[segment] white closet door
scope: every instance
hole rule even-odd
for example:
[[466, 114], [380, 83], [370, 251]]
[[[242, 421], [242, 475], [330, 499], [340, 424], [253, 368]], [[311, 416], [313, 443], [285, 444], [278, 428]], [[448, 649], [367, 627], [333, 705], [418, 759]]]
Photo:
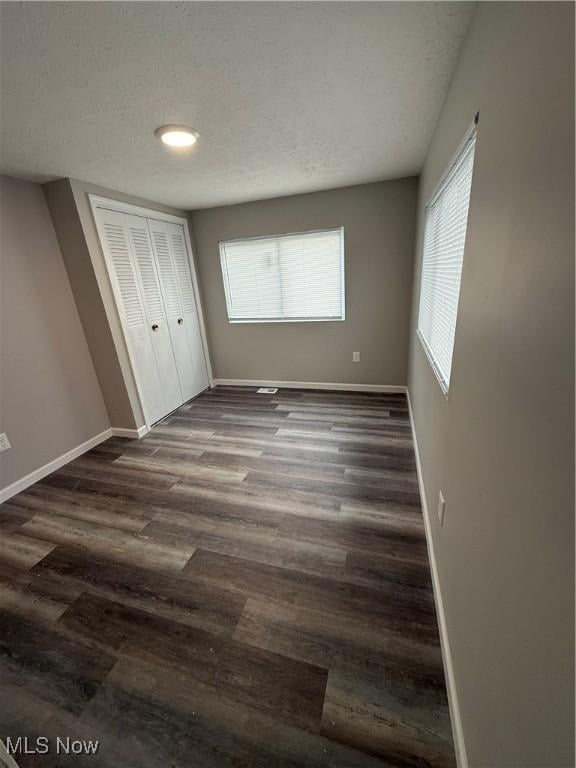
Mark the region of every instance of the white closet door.
[[184, 322], [188, 346], [194, 367], [194, 378], [197, 391], [202, 391], [209, 386], [209, 380], [206, 361], [203, 347], [199, 321], [186, 243], [183, 226], [176, 224], [170, 224], [170, 242], [180, 290]]
[[162, 418], [166, 413], [161, 382], [158, 373], [154, 351], [141, 293], [136, 275], [135, 266], [124, 215], [104, 208], [97, 208], [96, 213], [96, 222], [118, 308], [128, 344], [128, 349], [138, 382], [143, 406], [148, 423], [152, 423]]
[[194, 295], [188, 263], [188, 259], [182, 225], [150, 219], [148, 221], [158, 266], [166, 312], [183, 395], [187, 401], [208, 387], [208, 378], [199, 327]]
[[162, 295], [146, 219], [136, 215], [124, 215], [142, 295], [145, 312], [149, 328], [164, 399], [164, 415], [178, 408], [186, 399], [181, 389], [167, 318], [162, 299]]

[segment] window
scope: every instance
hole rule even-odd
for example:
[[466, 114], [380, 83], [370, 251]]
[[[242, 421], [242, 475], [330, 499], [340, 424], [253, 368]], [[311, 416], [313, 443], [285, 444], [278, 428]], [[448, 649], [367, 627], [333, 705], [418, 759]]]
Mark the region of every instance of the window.
[[445, 394], [449, 389], [464, 249], [473, 169], [476, 134], [475, 128], [467, 136], [454, 160], [426, 208], [425, 214], [423, 258], [418, 323], [418, 335]]
[[327, 230], [220, 242], [221, 262], [229, 322], [261, 322], [344, 320], [344, 259], [343, 228]]

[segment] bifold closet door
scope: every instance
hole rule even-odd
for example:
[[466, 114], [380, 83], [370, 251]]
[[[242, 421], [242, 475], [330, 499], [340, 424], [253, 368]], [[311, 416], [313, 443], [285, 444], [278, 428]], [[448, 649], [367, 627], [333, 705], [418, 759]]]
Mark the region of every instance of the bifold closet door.
[[209, 384], [207, 369], [203, 348], [183, 226], [178, 224], [149, 218], [148, 223], [158, 267], [168, 324], [170, 331], [181, 388], [185, 400], [192, 398], [207, 388]]
[[151, 424], [166, 415], [165, 402], [148, 321], [136, 271], [136, 267], [124, 214], [98, 207], [95, 218], [118, 308], [126, 335], [128, 350], [138, 383], [147, 422]]
[[187, 398], [181, 389], [165, 304], [163, 299], [157, 265], [154, 257], [147, 220], [141, 216], [124, 214], [124, 219], [129, 238], [149, 329], [156, 360], [156, 364], [162, 388], [164, 403], [164, 415], [178, 408]]

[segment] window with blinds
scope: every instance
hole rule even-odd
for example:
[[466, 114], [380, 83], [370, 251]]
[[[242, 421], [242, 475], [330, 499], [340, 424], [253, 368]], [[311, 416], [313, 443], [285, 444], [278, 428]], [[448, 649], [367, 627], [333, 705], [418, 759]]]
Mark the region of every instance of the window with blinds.
[[444, 392], [448, 392], [451, 370], [461, 278], [473, 168], [476, 134], [475, 129], [466, 139], [452, 164], [426, 208], [425, 215], [423, 257], [418, 322], [418, 334]]
[[263, 322], [330, 321], [344, 319], [344, 237], [343, 228], [327, 230], [220, 242], [221, 265], [229, 320], [233, 322]]

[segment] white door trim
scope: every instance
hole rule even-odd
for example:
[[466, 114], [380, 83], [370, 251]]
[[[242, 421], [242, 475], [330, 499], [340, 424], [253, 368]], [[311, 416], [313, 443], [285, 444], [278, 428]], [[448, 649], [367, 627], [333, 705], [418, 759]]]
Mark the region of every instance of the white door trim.
[[[99, 207], [120, 213], [126, 213], [144, 218], [175, 223], [182, 225], [186, 244], [191, 275], [198, 316], [201, 339], [210, 386], [213, 386], [213, 376], [203, 311], [189, 228], [189, 222], [187, 218], [105, 197], [93, 194], [87, 194], [95, 227], [100, 239], [100, 231], [96, 211]], [[120, 324], [126, 349], [130, 349], [127, 338], [122, 315], [118, 310], [117, 306], [111, 306], [108, 298], [101, 294], [107, 316], [114, 314], [120, 317]], [[100, 248], [104, 258], [108, 280], [115, 298], [116, 293], [110, 271], [110, 267], [101, 243]], [[142, 412], [144, 411], [139, 384], [132, 362], [130, 361], [130, 372], [135, 383]], [[146, 421], [146, 427], [151, 428], [151, 424]]]
[[92, 209], [99, 207], [107, 208], [112, 211], [140, 216], [144, 218], [149, 218], [181, 224], [187, 221], [186, 217], [181, 217], [154, 209], [150, 209], [140, 206], [109, 198], [93, 194], [88, 194]]

